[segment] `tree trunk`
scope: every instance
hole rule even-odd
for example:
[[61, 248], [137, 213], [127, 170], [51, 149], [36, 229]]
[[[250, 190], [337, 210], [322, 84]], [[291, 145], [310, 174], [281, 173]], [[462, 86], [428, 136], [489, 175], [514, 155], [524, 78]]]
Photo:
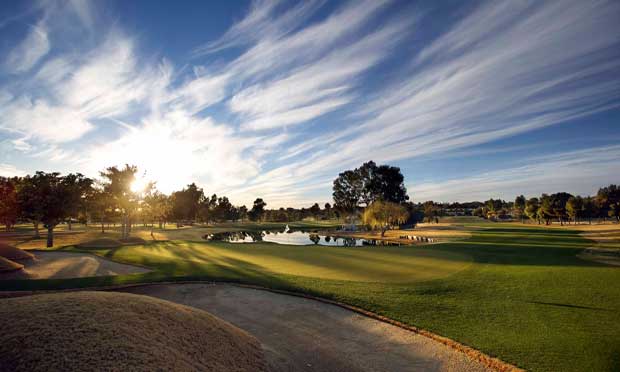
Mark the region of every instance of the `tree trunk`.
[[53, 247], [53, 231], [54, 227], [50, 225], [50, 226], [47, 227], [47, 242], [46, 246], [49, 248]]
[[105, 233], [105, 224], [103, 218], [101, 220], [101, 233]]
[[72, 229], [72, 222], [70, 218], [68, 221], [68, 230], [71, 231]]
[[38, 221], [34, 221], [33, 223], [35, 232], [35, 236], [33, 236], [37, 239], [41, 238], [40, 237], [39, 223]]

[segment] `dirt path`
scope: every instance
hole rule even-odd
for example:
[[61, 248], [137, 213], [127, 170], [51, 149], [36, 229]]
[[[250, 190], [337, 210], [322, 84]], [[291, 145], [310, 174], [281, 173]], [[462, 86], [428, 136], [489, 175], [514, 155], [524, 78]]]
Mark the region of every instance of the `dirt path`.
[[85, 277], [119, 275], [148, 272], [150, 270], [140, 267], [114, 262], [91, 254], [72, 252], [50, 252], [32, 251], [35, 255], [35, 260], [31, 260], [19, 261], [26, 267], [22, 270], [0, 275], [0, 280], [19, 279], [61, 279]]
[[131, 288], [123, 291], [147, 295], [206, 310], [255, 336], [263, 344], [271, 371], [485, 371], [489, 369], [464, 355], [440, 343], [392, 325], [369, 318], [339, 307], [308, 299], [258, 290], [227, 285], [203, 284], [164, 284]]

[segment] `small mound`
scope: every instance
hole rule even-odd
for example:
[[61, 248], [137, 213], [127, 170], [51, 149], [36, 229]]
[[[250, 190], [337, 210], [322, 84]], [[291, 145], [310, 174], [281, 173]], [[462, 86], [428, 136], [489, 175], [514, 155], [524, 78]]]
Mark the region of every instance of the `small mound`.
[[87, 370], [131, 370], [142, 371], [165, 370], [242, 371], [266, 371], [266, 366], [261, 347], [257, 340], [243, 331], [205, 311], [145, 296], [123, 293], [95, 292], [74, 292], [70, 293], [38, 295], [0, 300], [0, 358], [3, 370], [19, 371], [46, 370], [80, 371]]
[[23, 265], [12, 261], [3, 257], [0, 257], [0, 273], [11, 272], [23, 269]]
[[101, 239], [96, 239], [85, 242], [78, 244], [79, 247], [84, 248], [116, 248], [121, 246], [122, 244], [119, 240], [108, 238], [99, 238]]
[[127, 237], [129, 238], [119, 240], [125, 245], [139, 245], [146, 244], [146, 241], [143, 239], [139, 237]]
[[30, 253], [13, 246], [4, 243], [0, 243], [0, 256], [9, 260], [29, 260], [34, 259], [34, 255]]

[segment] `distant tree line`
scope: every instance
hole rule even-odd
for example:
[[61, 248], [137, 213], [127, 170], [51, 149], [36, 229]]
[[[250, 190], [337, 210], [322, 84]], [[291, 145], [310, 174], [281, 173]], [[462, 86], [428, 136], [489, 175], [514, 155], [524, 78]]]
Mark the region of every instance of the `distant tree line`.
[[292, 222], [310, 218], [315, 220], [344, 219], [351, 222], [360, 220], [369, 227], [384, 230], [398, 226], [415, 224], [422, 221], [437, 222], [442, 215], [471, 215], [493, 220], [516, 219], [548, 224], [555, 219], [561, 224], [586, 220], [611, 218], [620, 223], [620, 188], [613, 184], [599, 189], [595, 196], [575, 196], [565, 192], [546, 194], [526, 199], [522, 194], [510, 202], [498, 199], [461, 203], [411, 202], [404, 184], [404, 178], [399, 168], [369, 161], [357, 168], [340, 173], [333, 183], [333, 204], [325, 203], [322, 209], [318, 202], [307, 208], [292, 208], [266, 209], [267, 203], [261, 198], [256, 199], [251, 208], [233, 205], [226, 196], [208, 195], [194, 183], [168, 195], [158, 191], [154, 183], [147, 184], [141, 191], [131, 190], [138, 171], [136, 166], [110, 167], [100, 172], [100, 180], [95, 180], [78, 173], [67, 174], [39, 172], [22, 177], [0, 177], [0, 222], [8, 231], [19, 222], [32, 222], [37, 238], [42, 227], [47, 230], [48, 246], [53, 246], [53, 230], [59, 223], [66, 223], [70, 230], [73, 222], [99, 224], [103, 233], [109, 224], [121, 224], [121, 239], [127, 239], [134, 224], [139, 223], [162, 228], [171, 221], [180, 225], [229, 221], [246, 221]]
[[590, 223], [594, 220], [601, 220], [610, 219], [620, 223], [620, 187], [614, 184], [598, 189], [597, 195], [591, 196], [583, 196], [562, 192], [551, 194], [544, 193], [539, 197], [526, 198], [522, 195], [517, 196], [514, 201], [507, 201], [499, 199], [490, 199], [483, 202], [476, 201], [461, 203], [438, 203], [431, 201], [416, 204], [415, 209], [422, 212], [427, 222], [432, 222], [443, 216], [471, 215], [491, 220], [500, 220], [515, 219], [523, 222], [527, 220], [541, 224], [549, 224], [553, 221], [560, 223], [576, 223], [586, 221]]

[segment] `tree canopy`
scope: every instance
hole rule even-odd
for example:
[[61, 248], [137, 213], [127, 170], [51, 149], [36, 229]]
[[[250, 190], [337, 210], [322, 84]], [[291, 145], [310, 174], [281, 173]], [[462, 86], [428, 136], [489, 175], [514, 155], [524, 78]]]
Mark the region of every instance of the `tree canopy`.
[[358, 168], [340, 173], [333, 183], [333, 198], [336, 207], [344, 210], [351, 211], [360, 206], [369, 206], [374, 202], [379, 200], [396, 203], [403, 203], [409, 200], [404, 182], [404, 177], [401, 172], [400, 168], [387, 165], [383, 165], [377, 166], [374, 161], [369, 161]]

